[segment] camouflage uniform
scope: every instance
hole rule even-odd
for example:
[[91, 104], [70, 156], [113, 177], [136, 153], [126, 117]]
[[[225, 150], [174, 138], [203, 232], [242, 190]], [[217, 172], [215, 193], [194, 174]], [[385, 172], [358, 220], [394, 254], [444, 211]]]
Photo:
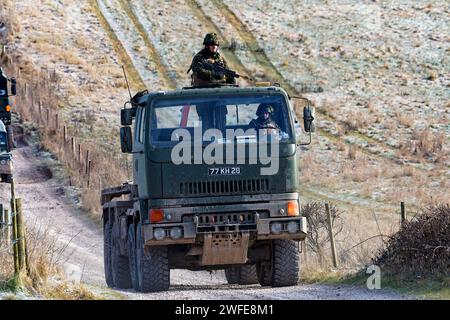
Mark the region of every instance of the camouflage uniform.
[[[256, 114], [258, 117], [257, 119], [253, 119], [249, 124], [249, 126], [255, 129], [280, 129], [280, 128], [276, 122], [271, 119], [272, 115], [274, 114], [274, 110], [272, 106], [265, 104], [261, 104], [258, 108]], [[265, 120], [262, 116], [264, 112], [268, 112], [269, 113], [269, 117]]]
[[211, 33], [206, 35], [203, 43], [205, 46], [205, 48], [198, 52], [194, 57], [188, 72], [192, 69], [193, 72], [192, 77], [192, 86], [206, 86], [210, 85], [219, 84], [234, 83], [234, 78], [228, 77], [223, 73], [211, 70], [201, 65], [202, 63], [215, 64], [228, 69], [227, 63], [223, 57], [217, 52], [211, 52], [206, 46], [211, 45], [220, 45], [216, 34]]

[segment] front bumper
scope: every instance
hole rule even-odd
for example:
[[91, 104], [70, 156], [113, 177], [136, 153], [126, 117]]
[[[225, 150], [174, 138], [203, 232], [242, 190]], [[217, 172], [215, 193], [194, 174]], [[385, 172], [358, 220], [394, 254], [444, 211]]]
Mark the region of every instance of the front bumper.
[[[205, 235], [243, 233], [247, 233], [251, 235], [254, 240], [267, 240], [286, 239], [300, 241], [305, 240], [307, 233], [307, 222], [305, 217], [290, 217], [262, 218], [256, 217], [254, 223], [223, 223], [203, 225], [199, 223], [198, 218], [191, 222], [178, 223], [148, 224], [143, 226], [144, 232], [144, 237], [146, 245], [159, 245], [182, 244], [199, 244], [203, 242]], [[170, 230], [174, 228], [182, 228], [182, 237], [178, 239], [172, 239], [170, 236]], [[165, 235], [164, 239], [157, 240], [154, 236], [155, 229], [160, 229], [164, 230]], [[271, 230], [271, 223], [280, 223], [282, 227], [280, 232], [274, 233]], [[290, 223], [296, 223], [298, 227], [295, 232], [289, 232], [286, 226]]]

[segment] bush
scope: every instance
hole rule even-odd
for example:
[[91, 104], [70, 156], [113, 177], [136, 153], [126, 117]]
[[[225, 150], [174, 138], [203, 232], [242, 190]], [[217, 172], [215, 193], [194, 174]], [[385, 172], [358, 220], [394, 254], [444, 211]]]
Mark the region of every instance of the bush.
[[375, 263], [381, 266], [390, 274], [400, 275], [406, 277], [414, 276], [441, 277], [448, 277], [450, 268], [450, 208], [448, 204], [446, 206], [442, 205], [425, 209], [422, 214], [404, 223], [399, 232], [397, 233], [388, 241], [386, 249], [375, 259]]
[[[329, 226], [327, 220], [327, 214], [325, 208], [325, 203], [314, 202], [310, 202], [301, 207], [301, 214], [306, 217], [308, 224], [308, 235], [306, 239], [306, 243], [309, 249], [318, 255], [320, 265], [323, 265], [324, 251], [325, 246], [330, 242], [329, 231]], [[343, 222], [341, 217], [341, 213], [334, 205], [330, 205], [330, 210], [333, 227], [333, 231], [335, 237], [342, 232], [343, 226]]]

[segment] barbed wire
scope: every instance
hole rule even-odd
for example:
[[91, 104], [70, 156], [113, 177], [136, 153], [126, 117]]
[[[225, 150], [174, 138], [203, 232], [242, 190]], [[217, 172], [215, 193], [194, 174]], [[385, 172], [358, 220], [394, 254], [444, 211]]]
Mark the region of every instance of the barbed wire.
[[341, 254], [345, 254], [347, 253], [358, 246], [368, 241], [369, 240], [379, 237], [392, 238], [392, 236], [385, 235], [379, 234], [380, 235], [375, 235], [368, 238], [358, 243], [349, 249], [348, 249]]

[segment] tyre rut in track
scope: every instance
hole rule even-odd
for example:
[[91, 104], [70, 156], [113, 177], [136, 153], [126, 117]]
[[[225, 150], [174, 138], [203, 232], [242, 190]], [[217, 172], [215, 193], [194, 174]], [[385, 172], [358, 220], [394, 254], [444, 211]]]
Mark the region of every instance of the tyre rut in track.
[[97, 0], [88, 0], [91, 7], [94, 12], [99, 20], [100, 23], [108, 37], [119, 59], [124, 66], [128, 72], [128, 75], [130, 79], [130, 85], [133, 89], [138, 90], [145, 88], [145, 84], [134, 66], [132, 61], [125, 48], [110, 25], [100, 9]]
[[[94, 4], [97, 8], [96, 12], [105, 23], [107, 29], [114, 34], [111, 38], [116, 41], [115, 46], [120, 48], [119, 53], [126, 54], [131, 62], [135, 71], [146, 88], [165, 89], [172, 88], [172, 84], [170, 80], [167, 76], [167, 72], [164, 67], [150, 42], [146, 41], [146, 37], [145, 33], [140, 32], [139, 26], [135, 25], [133, 20], [129, 13], [124, 8], [122, 3], [118, 0], [97, 0]], [[139, 32], [134, 32], [135, 29]]]
[[158, 74], [162, 77], [167, 88], [174, 89], [177, 87], [176, 81], [169, 76], [168, 70], [166, 66], [149, 37], [144, 27], [139, 20], [134, 11], [129, 1], [123, 0], [119, 0], [120, 5], [129, 18], [144, 41], [145, 46], [147, 47], [151, 55], [151, 57], [155, 62], [157, 69]]

